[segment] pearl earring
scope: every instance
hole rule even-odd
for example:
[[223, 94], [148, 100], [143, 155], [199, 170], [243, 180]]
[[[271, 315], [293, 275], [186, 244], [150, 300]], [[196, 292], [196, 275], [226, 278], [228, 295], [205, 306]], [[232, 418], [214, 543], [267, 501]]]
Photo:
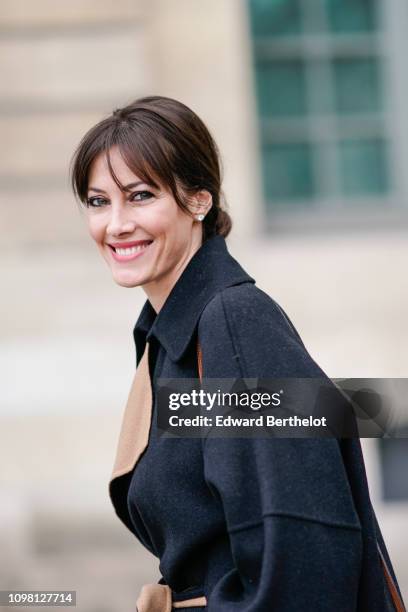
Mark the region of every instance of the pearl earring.
[[204, 219], [205, 215], [204, 214], [200, 214], [196, 216], [196, 218], [198, 221], [202, 221]]

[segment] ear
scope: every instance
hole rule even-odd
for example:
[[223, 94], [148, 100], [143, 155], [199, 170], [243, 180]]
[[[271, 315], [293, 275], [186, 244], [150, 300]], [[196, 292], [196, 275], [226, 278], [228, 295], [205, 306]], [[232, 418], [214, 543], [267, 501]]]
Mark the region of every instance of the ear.
[[210, 192], [206, 190], [200, 190], [194, 194], [191, 198], [190, 203], [191, 210], [194, 215], [202, 214], [205, 216], [208, 212], [212, 206], [212, 196]]

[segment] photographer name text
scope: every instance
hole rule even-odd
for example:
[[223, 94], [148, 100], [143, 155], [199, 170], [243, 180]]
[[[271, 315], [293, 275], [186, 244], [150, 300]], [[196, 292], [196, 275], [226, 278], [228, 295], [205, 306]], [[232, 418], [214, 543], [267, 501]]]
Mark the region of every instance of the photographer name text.
[[203, 416], [201, 415], [193, 417], [180, 417], [176, 415], [169, 416], [169, 426], [174, 427], [266, 427], [327, 427], [327, 417], [312, 417], [314, 416], [304, 417], [292, 416], [285, 418], [279, 418], [272, 415], [259, 415], [256, 417], [233, 417], [229, 415], [218, 415], [214, 417]]

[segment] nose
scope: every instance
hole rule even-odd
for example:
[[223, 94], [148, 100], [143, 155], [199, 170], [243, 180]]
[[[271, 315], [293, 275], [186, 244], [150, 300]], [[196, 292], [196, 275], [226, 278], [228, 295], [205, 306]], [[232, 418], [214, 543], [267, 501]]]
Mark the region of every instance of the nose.
[[112, 203], [110, 207], [110, 217], [106, 228], [107, 234], [113, 237], [134, 232], [137, 223], [132, 219], [130, 211], [126, 207], [121, 204], [116, 204]]

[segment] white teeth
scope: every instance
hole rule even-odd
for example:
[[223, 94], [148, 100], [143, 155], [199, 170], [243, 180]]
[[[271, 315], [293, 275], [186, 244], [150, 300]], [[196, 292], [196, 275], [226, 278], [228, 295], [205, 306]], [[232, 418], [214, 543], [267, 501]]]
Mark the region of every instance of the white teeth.
[[146, 243], [144, 244], [128, 248], [117, 248], [115, 249], [116, 253], [122, 256], [127, 256], [135, 254], [146, 248], [150, 244]]

